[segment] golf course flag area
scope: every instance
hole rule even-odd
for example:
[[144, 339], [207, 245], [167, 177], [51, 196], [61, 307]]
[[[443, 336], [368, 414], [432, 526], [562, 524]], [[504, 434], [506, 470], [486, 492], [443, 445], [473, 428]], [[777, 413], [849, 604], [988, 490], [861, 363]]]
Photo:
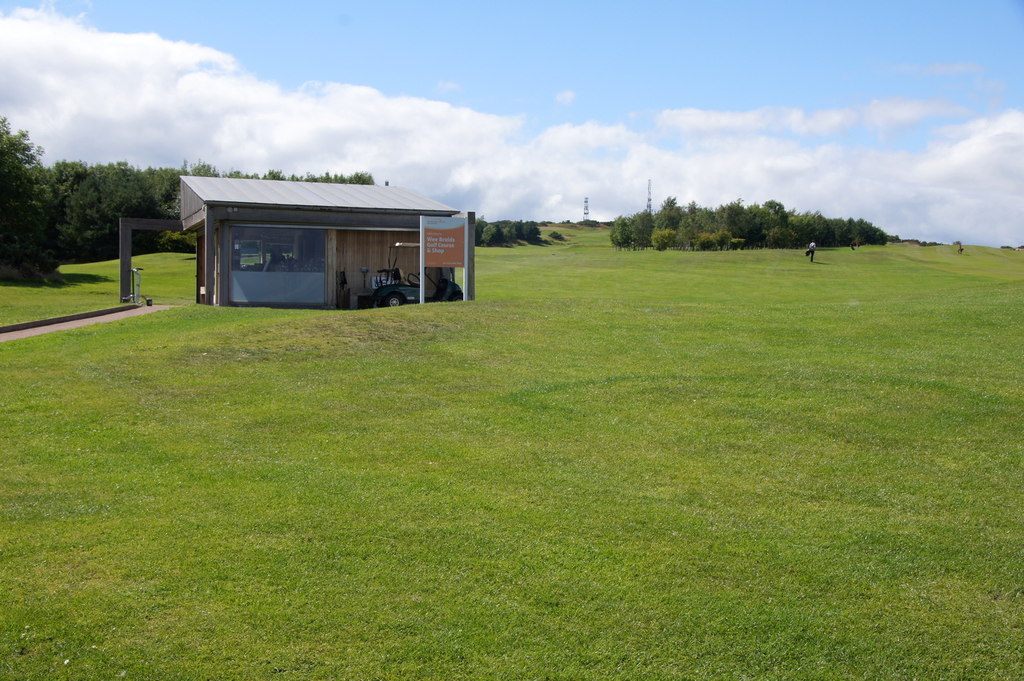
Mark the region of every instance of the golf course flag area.
[[[0, 344], [0, 679], [222, 679], [595, 679], [1024, 679], [1024, 380], [1024, 253], [1001, 248], [899, 245], [818, 250], [812, 265], [801, 251], [615, 251], [605, 230], [559, 225], [565, 243], [476, 250], [477, 301], [350, 311], [211, 307], [192, 304], [195, 262], [180, 254], [141, 255], [148, 295], [170, 310]], [[116, 261], [64, 267], [65, 284], [0, 284], [0, 325], [107, 306], [117, 300]]]

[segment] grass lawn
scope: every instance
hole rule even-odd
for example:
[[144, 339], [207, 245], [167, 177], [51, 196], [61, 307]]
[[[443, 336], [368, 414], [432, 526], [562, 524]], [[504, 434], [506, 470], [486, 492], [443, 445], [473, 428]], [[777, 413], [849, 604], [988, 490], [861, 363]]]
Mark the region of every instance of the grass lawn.
[[[60, 268], [63, 282], [39, 282], [27, 283], [0, 280], [0, 325], [22, 322], [112, 307], [120, 305], [119, 290], [119, 262], [114, 260], [100, 263], [65, 265]], [[183, 305], [195, 301], [195, 256], [177, 253], [163, 253], [135, 257], [133, 261], [134, 266], [143, 266], [142, 293], [153, 298], [151, 291], [160, 293], [153, 302], [157, 304]]]
[[[719, 253], [614, 252], [602, 230], [581, 230], [565, 245], [478, 250], [478, 302], [359, 311], [228, 309], [183, 305], [170, 311], [0, 344], [5, 389], [0, 398], [0, 679], [1018, 679], [1024, 676], [1024, 449], [1020, 438], [1024, 254], [994, 249], [884, 246], [820, 251], [813, 265], [796, 250]], [[144, 255], [144, 291], [158, 302], [190, 301], [194, 261], [168, 262], [167, 277]], [[0, 287], [0, 302], [36, 296], [39, 311], [82, 304], [101, 281], [49, 288]], [[77, 270], [83, 276], [111, 277], [116, 301], [116, 268], [102, 263]]]

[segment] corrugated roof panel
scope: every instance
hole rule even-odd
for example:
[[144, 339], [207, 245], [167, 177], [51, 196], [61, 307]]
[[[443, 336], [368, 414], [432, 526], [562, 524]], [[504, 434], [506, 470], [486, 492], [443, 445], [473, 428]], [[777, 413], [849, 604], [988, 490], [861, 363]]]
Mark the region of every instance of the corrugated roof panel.
[[300, 207], [419, 212], [437, 212], [456, 213], [456, 209], [403, 188], [391, 186], [344, 184], [227, 178], [182, 176], [181, 180], [204, 202], [212, 203], [295, 206]]

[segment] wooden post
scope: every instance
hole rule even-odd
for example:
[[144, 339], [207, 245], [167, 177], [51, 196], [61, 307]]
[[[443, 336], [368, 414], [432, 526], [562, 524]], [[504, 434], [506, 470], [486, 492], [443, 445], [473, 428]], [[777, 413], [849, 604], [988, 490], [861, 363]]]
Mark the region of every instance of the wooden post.
[[196, 269], [195, 302], [198, 304], [205, 304], [205, 278], [206, 274], [205, 265], [205, 231], [203, 228], [197, 236], [196, 245]]
[[475, 300], [475, 239], [476, 229], [475, 224], [476, 222], [474, 210], [467, 213], [467, 250], [465, 278], [465, 287], [464, 296], [467, 301]]
[[205, 261], [203, 265], [205, 274], [204, 278], [205, 292], [204, 297], [207, 305], [216, 305], [215, 291], [216, 285], [216, 222], [214, 210], [208, 209], [205, 219], [204, 238]]
[[216, 260], [217, 266], [216, 292], [215, 301], [217, 305], [225, 306], [230, 304], [231, 295], [230, 286], [231, 251], [230, 230], [227, 221], [221, 221], [218, 227], [218, 236], [219, 246]]
[[339, 288], [338, 281], [339, 273], [337, 253], [337, 230], [327, 229], [325, 234], [324, 257], [325, 303], [328, 308], [335, 308], [342, 307], [343, 301], [339, 301]]
[[119, 301], [123, 303], [127, 301], [131, 292], [131, 272], [132, 238], [133, 231], [129, 223], [129, 219], [123, 218], [119, 218], [119, 225]]

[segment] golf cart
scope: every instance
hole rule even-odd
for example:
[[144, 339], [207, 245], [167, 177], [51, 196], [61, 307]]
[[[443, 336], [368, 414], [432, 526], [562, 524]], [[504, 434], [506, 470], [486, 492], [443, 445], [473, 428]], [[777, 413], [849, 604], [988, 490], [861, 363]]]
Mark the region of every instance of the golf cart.
[[[373, 307], [389, 307], [420, 302], [420, 286], [419, 275], [415, 272], [403, 273], [398, 266], [399, 254], [403, 249], [418, 249], [420, 245], [416, 243], [399, 242], [389, 247], [389, 255], [388, 268], [379, 270], [374, 280]], [[428, 283], [426, 302], [460, 301], [464, 298], [462, 290], [454, 280], [454, 268], [428, 267], [425, 272]]]

